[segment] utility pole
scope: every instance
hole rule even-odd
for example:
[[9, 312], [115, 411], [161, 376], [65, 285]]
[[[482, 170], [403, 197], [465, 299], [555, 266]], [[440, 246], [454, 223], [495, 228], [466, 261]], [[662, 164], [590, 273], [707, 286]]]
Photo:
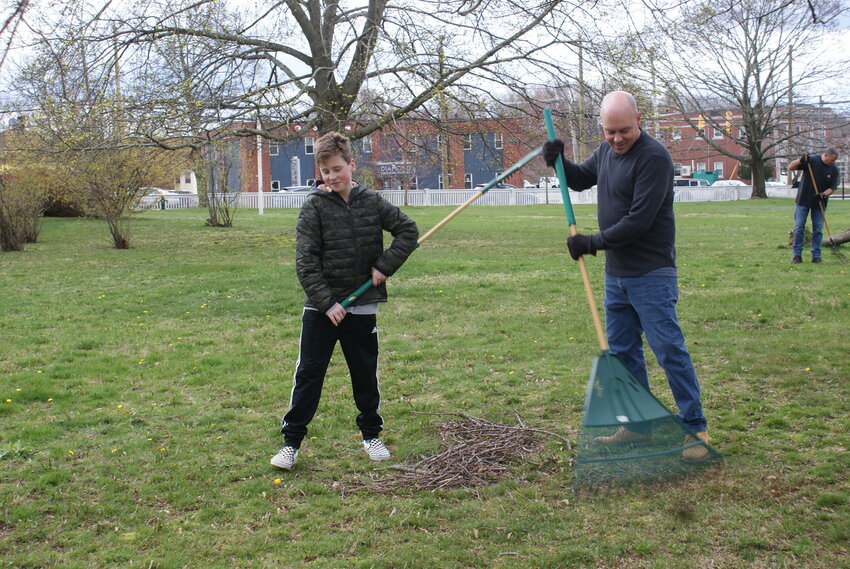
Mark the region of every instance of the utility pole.
[[[264, 202], [263, 179], [263, 150], [262, 135], [257, 134], [256, 141], [257, 165], [258, 197], [258, 215], [264, 215]], [[260, 115], [258, 111], [256, 125], [258, 131], [262, 131]]]
[[791, 142], [793, 135], [793, 104], [792, 91], [793, 87], [792, 60], [793, 47], [789, 45], [788, 56], [789, 61], [788, 66], [788, 100], [787, 104], [788, 108], [788, 137], [786, 141], [787, 157], [786, 168], [786, 184], [790, 186], [792, 183], [792, 175], [790, 170], [787, 166], [792, 160], [792, 153], [793, 151]]
[[579, 70], [579, 123], [578, 152], [577, 161], [580, 162], [584, 160], [585, 152], [584, 138], [585, 136], [585, 87], [583, 77], [583, 42], [578, 42]]

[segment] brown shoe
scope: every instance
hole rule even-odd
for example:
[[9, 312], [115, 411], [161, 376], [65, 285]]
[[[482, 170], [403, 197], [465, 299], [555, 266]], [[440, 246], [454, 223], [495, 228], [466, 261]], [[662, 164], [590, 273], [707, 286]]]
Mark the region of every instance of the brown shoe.
[[[696, 463], [705, 461], [709, 456], [709, 449], [703, 444], [697, 444], [684, 449], [682, 453], [682, 458], [685, 462]], [[696, 433], [697, 439], [690, 435], [686, 435], [684, 442], [684, 446], [691, 445], [698, 442], [707, 443], [710, 441], [706, 431]]]
[[645, 442], [651, 440], [651, 435], [628, 430], [623, 427], [619, 427], [615, 433], [610, 436], [594, 437], [593, 441], [604, 444], [631, 444]]

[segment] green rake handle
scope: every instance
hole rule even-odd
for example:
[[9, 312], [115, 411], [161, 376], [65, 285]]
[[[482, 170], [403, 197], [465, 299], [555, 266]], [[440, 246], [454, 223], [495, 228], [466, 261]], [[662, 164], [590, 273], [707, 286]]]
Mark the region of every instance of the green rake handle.
[[[537, 156], [542, 152], [542, 148], [538, 147], [533, 150], [501, 174], [489, 182], [466, 201], [458, 207], [430, 230], [419, 238], [415, 247], [414, 251], [453, 218], [497, 184], [516, 172]], [[343, 308], [348, 307], [360, 296], [373, 286], [370, 278], [349, 295], [340, 303]]]
[[[592, 316], [597, 337], [601, 350], [608, 351], [607, 339], [604, 332], [593, 292], [591, 286], [589, 276], [583, 255], [578, 260], [580, 270], [588, 303]], [[565, 211], [571, 235], [577, 235], [576, 221], [570, 198], [563, 164], [562, 160], [555, 160], [555, 168], [559, 183]], [[549, 141], [554, 141], [556, 137], [551, 109], [544, 108], [544, 118]]]

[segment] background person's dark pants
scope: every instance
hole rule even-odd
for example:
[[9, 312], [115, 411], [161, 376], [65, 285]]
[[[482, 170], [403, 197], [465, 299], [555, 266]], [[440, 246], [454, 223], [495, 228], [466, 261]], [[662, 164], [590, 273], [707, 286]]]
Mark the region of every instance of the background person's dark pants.
[[289, 410], [283, 418], [281, 431], [286, 445], [298, 448], [307, 432], [307, 426], [314, 416], [319, 402], [327, 368], [337, 341], [339, 341], [349, 369], [355, 403], [359, 412], [356, 421], [364, 440], [376, 437], [382, 429], [383, 420], [379, 414], [380, 394], [377, 375], [378, 355], [378, 338], [375, 315], [361, 315], [347, 314], [339, 326], [334, 327], [325, 314], [314, 310], [305, 310], [302, 319], [299, 359], [297, 363]]

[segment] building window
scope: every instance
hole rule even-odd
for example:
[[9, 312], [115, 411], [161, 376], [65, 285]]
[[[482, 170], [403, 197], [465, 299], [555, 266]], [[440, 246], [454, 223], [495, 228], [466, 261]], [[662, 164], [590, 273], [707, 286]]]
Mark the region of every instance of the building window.
[[443, 176], [441, 173], [438, 177], [438, 189], [444, 189]]
[[365, 154], [371, 154], [372, 150], [372, 144], [371, 137], [367, 136], [363, 138], [362, 149]]
[[739, 127], [739, 139], [746, 139], [747, 135], [745, 127]]
[[279, 192], [280, 190], [280, 181], [278, 180], [272, 180], [271, 183], [271, 191], [274, 192]]
[[306, 185], [310, 186], [314, 186], [316, 182], [316, 180], [311, 178], [306, 180]]
[[438, 134], [436, 140], [436, 144], [438, 149], [442, 146], [443, 140], [442, 134]]
[[464, 185], [465, 189], [472, 189], [472, 174], [470, 173], [465, 173], [464, 176]]
[[705, 129], [703, 128], [701, 129], [697, 129], [696, 131], [695, 138], [704, 138], [705, 136]]
[[672, 131], [672, 139], [675, 140], [681, 140], [681, 129], [677, 127], [674, 127]]
[[465, 134], [464, 137], [464, 150], [471, 150], [472, 148], [472, 135], [470, 134]]
[[503, 134], [500, 132], [496, 132], [498, 133], [494, 133], [494, 148], [497, 149], [502, 149], [503, 147]]
[[707, 170], [706, 169], [706, 163], [704, 162], [697, 162], [696, 165], [696, 170], [701, 171]]
[[657, 140], [661, 142], [663, 142], [665, 138], [665, 132], [663, 128], [658, 128], [656, 134]]
[[279, 143], [269, 143], [269, 155], [272, 156], [278, 156], [279, 154]]
[[674, 176], [681, 176], [681, 171], [682, 167], [681, 163], [674, 163]]
[[414, 177], [411, 181], [410, 188], [412, 190], [418, 190], [419, 188], [418, 177]]
[[314, 155], [314, 137], [304, 137], [305, 153], [307, 155]]
[[419, 148], [419, 139], [418, 135], [413, 135], [411, 140], [412, 144], [411, 145], [410, 152], [415, 153], [413, 152], [418, 152]]
[[187, 173], [189, 174], [186, 174], [184, 180], [186, 184], [191, 184], [191, 173]]
[[714, 127], [713, 132], [713, 138], [716, 139], [722, 139], [723, 137], [723, 132], [721, 129]]
[[722, 161], [715, 161], [714, 164], [714, 171], [721, 177], [723, 176], [724, 164]]

